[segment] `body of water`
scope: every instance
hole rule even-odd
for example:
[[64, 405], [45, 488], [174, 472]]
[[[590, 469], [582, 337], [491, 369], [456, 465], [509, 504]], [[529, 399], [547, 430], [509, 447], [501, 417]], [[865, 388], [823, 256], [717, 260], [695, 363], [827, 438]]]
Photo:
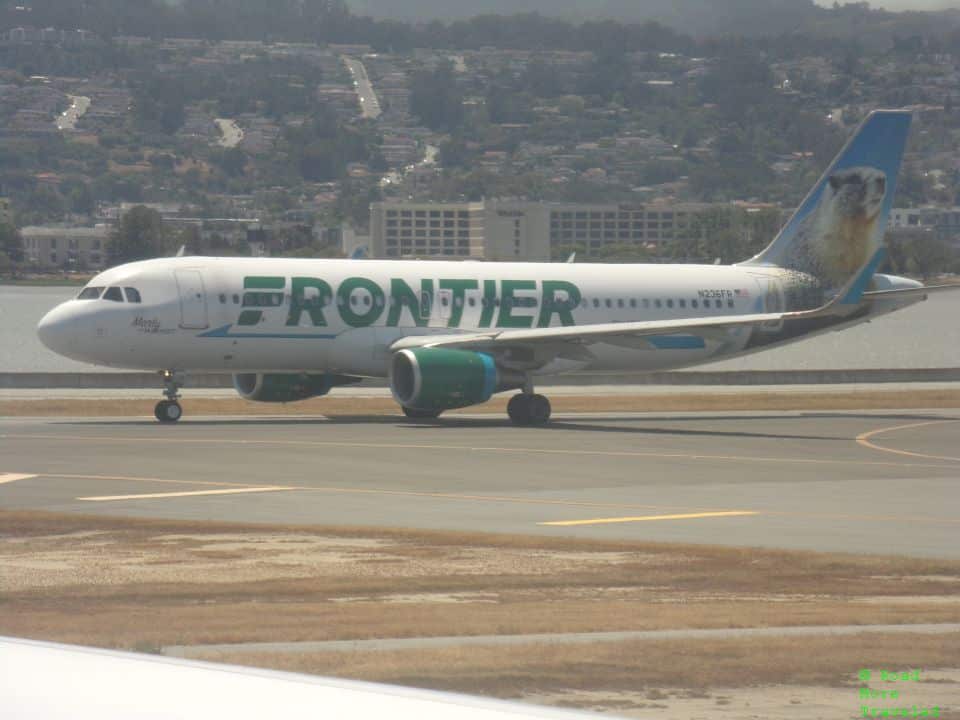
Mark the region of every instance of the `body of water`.
[[[929, 300], [901, 311], [843, 331], [833, 332], [783, 347], [747, 356], [700, 366], [695, 369], [714, 370], [786, 370], [960, 367], [960, 291], [933, 295]], [[110, 371], [107, 369], [75, 362], [54, 354], [40, 343], [35, 332], [36, 325], [48, 310], [79, 293], [79, 287], [28, 287], [0, 285], [0, 372], [48, 371], [57, 372]]]

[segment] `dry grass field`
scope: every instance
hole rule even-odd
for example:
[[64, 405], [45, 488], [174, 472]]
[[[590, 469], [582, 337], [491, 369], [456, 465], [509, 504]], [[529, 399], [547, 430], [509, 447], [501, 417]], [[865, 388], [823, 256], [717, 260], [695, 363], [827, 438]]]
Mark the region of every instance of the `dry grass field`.
[[[752, 391], [712, 393], [672, 393], [632, 395], [557, 395], [551, 398], [554, 413], [587, 412], [627, 412], [712, 411], [865, 410], [926, 408], [931, 409], [960, 409], [960, 389], [876, 389], [872, 386], [861, 390], [847, 391]], [[288, 404], [251, 402], [238, 398], [216, 398], [192, 396], [188, 390], [182, 403], [188, 415], [310, 415], [349, 416], [400, 415], [398, 405], [388, 397], [339, 397], [335, 395]], [[151, 416], [160, 392], [158, 387], [156, 399], [0, 399], [0, 416], [16, 417], [35, 416]], [[484, 413], [505, 414], [508, 396], [498, 396], [486, 403], [450, 413]]]
[[[811, 625], [960, 622], [960, 561], [788, 552], [663, 544], [381, 529], [248, 525], [118, 518], [0, 510], [0, 634], [155, 652], [169, 645], [690, 628], [737, 628]], [[835, 689], [843, 718], [856, 715], [856, 671], [863, 666], [947, 672], [915, 697], [960, 707], [960, 632], [940, 635], [885, 635], [609, 642], [327, 653], [252, 653], [239, 648], [203, 656], [215, 660], [503, 696], [628, 713], [646, 708], [686, 708], [689, 702], [733, 711], [746, 696], [757, 706], [772, 705], [762, 717], [780, 717], [773, 710], [783, 686], [802, 696], [813, 687]]]

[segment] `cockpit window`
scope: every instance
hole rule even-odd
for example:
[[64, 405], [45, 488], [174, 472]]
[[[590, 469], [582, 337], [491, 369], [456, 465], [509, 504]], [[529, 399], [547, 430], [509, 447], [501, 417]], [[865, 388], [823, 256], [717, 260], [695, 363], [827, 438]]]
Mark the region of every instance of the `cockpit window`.
[[103, 295], [103, 299], [119, 302], [124, 302], [123, 296], [120, 287], [109, 287]]
[[98, 299], [103, 290], [103, 287], [86, 287], [79, 294], [77, 299], [81, 300]]
[[132, 303], [141, 303], [141, 296], [139, 292], [136, 288], [126, 287], [124, 289], [126, 296], [127, 302]]

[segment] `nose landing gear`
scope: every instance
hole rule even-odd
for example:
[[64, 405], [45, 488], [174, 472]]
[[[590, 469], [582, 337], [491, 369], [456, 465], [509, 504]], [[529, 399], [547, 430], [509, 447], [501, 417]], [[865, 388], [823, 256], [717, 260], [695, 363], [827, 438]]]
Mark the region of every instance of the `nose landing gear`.
[[161, 373], [164, 383], [164, 396], [168, 399], [158, 402], [155, 408], [155, 418], [162, 423], [171, 423], [176, 422], [182, 417], [182, 408], [178, 401], [180, 396], [179, 391], [185, 381], [185, 375], [181, 372], [170, 370], [166, 370]]

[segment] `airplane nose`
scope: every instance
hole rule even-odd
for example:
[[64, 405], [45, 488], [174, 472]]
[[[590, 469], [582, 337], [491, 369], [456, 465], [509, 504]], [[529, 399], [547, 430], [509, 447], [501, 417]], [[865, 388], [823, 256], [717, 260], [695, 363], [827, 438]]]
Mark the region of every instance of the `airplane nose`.
[[77, 318], [66, 303], [54, 308], [43, 317], [37, 327], [37, 334], [41, 342], [52, 351], [65, 356], [69, 356], [71, 347], [75, 344], [77, 332]]

